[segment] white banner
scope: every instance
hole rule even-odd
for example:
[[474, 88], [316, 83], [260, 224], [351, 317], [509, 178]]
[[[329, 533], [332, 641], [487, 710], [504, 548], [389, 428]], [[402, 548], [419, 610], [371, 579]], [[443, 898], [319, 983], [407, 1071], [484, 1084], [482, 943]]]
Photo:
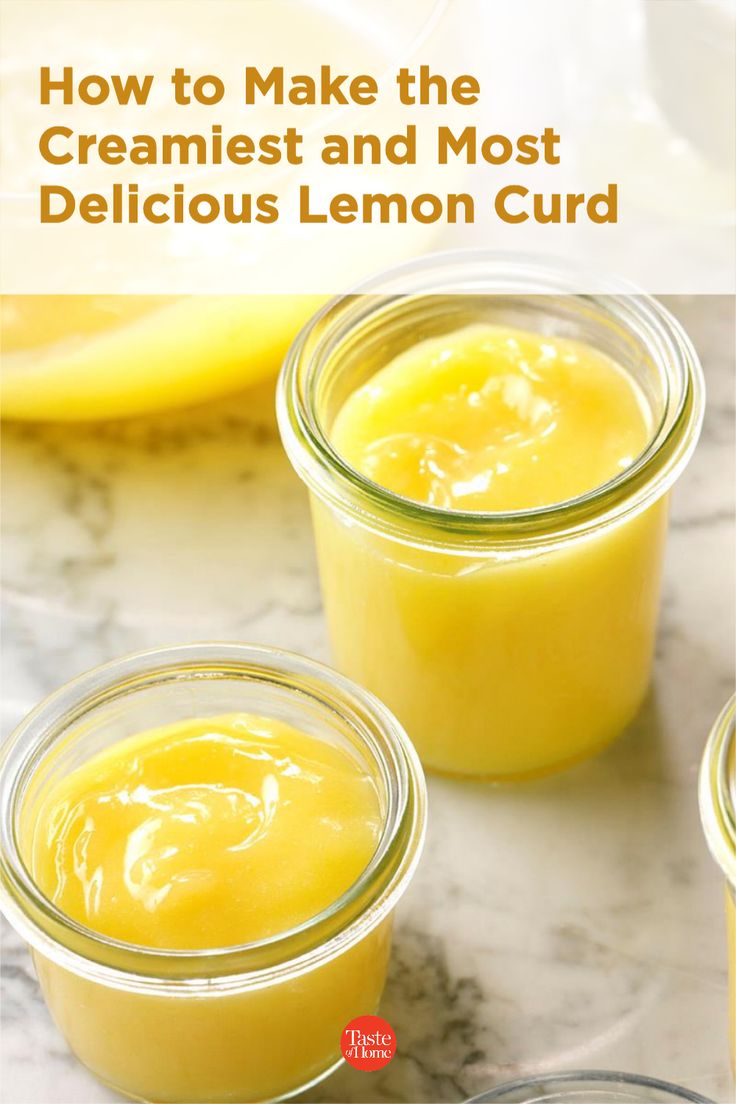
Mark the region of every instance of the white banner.
[[134, 0], [6, 0], [3, 5], [2, 188], [2, 291], [16, 293], [151, 293], [340, 292], [369, 274], [437, 249], [482, 247], [579, 261], [599, 288], [622, 279], [654, 293], [734, 291], [736, 10], [731, 0], [349, 0], [161, 0], [144, 3]]

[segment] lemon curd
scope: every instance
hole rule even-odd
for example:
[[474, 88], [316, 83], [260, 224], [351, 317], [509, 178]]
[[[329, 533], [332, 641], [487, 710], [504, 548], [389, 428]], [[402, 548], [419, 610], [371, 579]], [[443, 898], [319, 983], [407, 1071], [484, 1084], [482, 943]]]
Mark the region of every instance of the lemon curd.
[[3, 372], [0, 381], [0, 405], [4, 419], [61, 422], [131, 417], [193, 405], [236, 392], [274, 376], [292, 337], [324, 300], [319, 295], [261, 295], [172, 297], [152, 295], [0, 295], [0, 329], [3, 351]]
[[136, 945], [173, 950], [220, 948], [269, 938], [310, 920], [348, 890], [370, 861], [381, 831], [381, 811], [373, 780], [347, 752], [276, 721], [243, 713], [180, 722], [121, 741], [88, 761], [56, 785], [33, 809], [32, 870], [39, 887], [64, 913], [108, 937]]
[[645, 296], [579, 295], [581, 276], [569, 270], [476, 251], [428, 258], [369, 280], [355, 295], [334, 301], [301, 332], [285, 361], [278, 392], [279, 423], [287, 454], [309, 490], [326, 618], [336, 665], [386, 703], [406, 729], [427, 768], [443, 773], [501, 781], [525, 778], [564, 768], [599, 751], [634, 719], [647, 692], [653, 656], [670, 488], [694, 449], [703, 414], [702, 374], [694, 350], [676, 320]]
[[736, 1079], [736, 694], [726, 704], [712, 728], [702, 759], [699, 780], [699, 800], [701, 819], [706, 840], [712, 855], [722, 870], [725, 880], [727, 950], [729, 971], [728, 1016], [728, 1029], [733, 1073]]
[[417, 755], [395, 718], [374, 698], [333, 670], [273, 648], [210, 643], [179, 646], [128, 656], [86, 673], [55, 692], [26, 718], [0, 749], [0, 901], [6, 916], [29, 945], [47, 1006], [74, 1054], [98, 1078], [131, 1098], [172, 1104], [244, 1104], [279, 1099], [310, 1088], [341, 1062], [340, 1035], [352, 1018], [377, 1012], [388, 965], [394, 909], [418, 862], [425, 830], [425, 789]]
[[734, 1077], [736, 1079], [736, 902], [734, 896], [736, 889], [728, 887], [726, 898], [727, 920], [728, 961], [729, 965], [729, 1032], [732, 1069]]
[[600, 485], [632, 464], [651, 436], [651, 416], [641, 392], [630, 377], [605, 356], [577, 342], [488, 325], [475, 325], [422, 342], [408, 349], [348, 398], [331, 431], [334, 445], [352, 465], [375, 482], [400, 495], [449, 510], [510, 511], [546, 506], [570, 499]]
[[[427, 766], [441, 772], [509, 779], [542, 772], [579, 760], [614, 737], [634, 715], [645, 693], [653, 644], [666, 509], [663, 502], [628, 525], [554, 553], [485, 561], [402, 549], [388, 557], [383, 541], [337, 522], [334, 514], [315, 504], [315, 518], [327, 612], [339, 665], [386, 701], [406, 727]], [[474, 325], [418, 343], [395, 358], [346, 399], [332, 426], [332, 443], [352, 467], [397, 495], [447, 510], [503, 512], [543, 507], [583, 494], [624, 471], [644, 448], [651, 434], [651, 418], [641, 392], [630, 377], [607, 357], [578, 342], [500, 327]]]

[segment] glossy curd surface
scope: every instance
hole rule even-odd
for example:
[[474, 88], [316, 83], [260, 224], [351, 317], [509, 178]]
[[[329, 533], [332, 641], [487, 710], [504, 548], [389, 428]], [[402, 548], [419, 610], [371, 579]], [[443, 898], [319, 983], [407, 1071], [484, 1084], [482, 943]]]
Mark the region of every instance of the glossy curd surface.
[[[191, 719], [131, 736], [98, 753], [60, 780], [43, 786], [26, 812], [27, 851], [37, 885], [71, 918], [110, 938], [165, 952], [155, 962], [161, 979], [176, 979], [175, 962], [165, 951], [224, 948], [276, 936], [311, 920], [349, 889], [371, 860], [383, 827], [383, 812], [374, 779], [351, 753], [278, 721], [241, 713]], [[49, 1008], [78, 1058], [101, 1079], [129, 1097], [162, 1103], [271, 1101], [321, 1078], [339, 1059], [341, 1029], [355, 1016], [376, 1010], [384, 983], [390, 948], [391, 914], [340, 951], [303, 970], [286, 969], [252, 987], [245, 978], [221, 986], [216, 959], [202, 959], [202, 976], [215, 969], [212, 986], [188, 991], [187, 982], [150, 990], [127, 981], [119, 986], [72, 971], [34, 951], [34, 961]], [[105, 955], [109, 965], [125, 967], [113, 945]]]
[[[646, 690], [652, 657], [667, 509], [665, 498], [623, 523], [601, 527], [580, 539], [537, 541], [533, 546], [446, 552], [441, 547], [405, 542], [346, 521], [338, 512], [314, 497], [313, 510], [326, 610], [336, 659], [345, 671], [384, 700], [404, 725], [428, 767], [446, 773], [505, 779], [543, 773], [583, 759], [618, 734], [636, 713]], [[478, 323], [422, 342], [399, 354], [346, 399], [331, 428], [332, 444], [356, 470], [394, 493], [441, 509], [503, 513], [553, 505], [595, 489], [625, 471], [645, 448], [652, 434], [650, 409], [633, 377], [602, 353], [580, 342]]]
[[242, 713], [176, 723], [129, 738], [93, 757], [50, 790], [35, 811], [32, 848], [33, 874], [39, 886], [63, 912], [98, 932], [123, 942], [164, 949], [204, 949], [237, 945], [275, 936], [313, 918], [349, 889], [370, 861], [381, 832], [381, 810], [373, 779], [348, 752], [273, 720]]
[[650, 415], [640, 391], [629, 376], [606, 356], [578, 342], [480, 324], [424, 341], [401, 354], [347, 399], [332, 429], [333, 444], [352, 465], [375, 482], [404, 497], [450, 510], [502, 512], [542, 507], [570, 499], [599, 486], [631, 465], [651, 437]]

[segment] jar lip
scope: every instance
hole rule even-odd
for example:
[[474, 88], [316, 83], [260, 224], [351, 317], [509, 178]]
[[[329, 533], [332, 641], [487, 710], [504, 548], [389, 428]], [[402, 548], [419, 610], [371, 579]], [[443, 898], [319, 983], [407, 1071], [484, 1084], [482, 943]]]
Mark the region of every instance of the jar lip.
[[[697, 441], [704, 412], [704, 381], [696, 351], [679, 322], [657, 301], [618, 280], [616, 294], [580, 293], [581, 279], [589, 286], [602, 280], [563, 261], [552, 263], [537, 257], [480, 250], [432, 254], [368, 279], [348, 294], [329, 301], [300, 332], [285, 357], [277, 392], [277, 413], [284, 446], [298, 474], [319, 497], [347, 511], [364, 524], [412, 543], [438, 544], [447, 550], [454, 540], [466, 550], [469, 543], [534, 543], [534, 537], [545, 539], [591, 530], [605, 520], [642, 509], [667, 491], [689, 459]], [[389, 317], [400, 304], [434, 295], [450, 297], [454, 295], [563, 296], [614, 315], [666, 370], [667, 400], [663, 417], [634, 463], [605, 483], [571, 499], [535, 508], [492, 512], [456, 510], [408, 499], [378, 484], [348, 464], [334, 448], [316, 414], [314, 401], [319, 374], [349, 332], [384, 311]]]
[[736, 889], [736, 694], [734, 694], [720, 713], [710, 733], [701, 764], [699, 779], [699, 803], [703, 828], [711, 854], [721, 868], [729, 883]]
[[[711, 1100], [696, 1092], [665, 1081], [647, 1076], [606, 1070], [574, 1070], [546, 1075], [542, 1074], [507, 1082], [469, 1100], [466, 1104], [490, 1104], [504, 1101], [508, 1093], [527, 1089], [531, 1091], [553, 1087], [555, 1091], [554, 1100], [560, 1102], [565, 1098], [559, 1095], [568, 1088], [578, 1095], [582, 1088], [593, 1086], [596, 1090], [605, 1091], [605, 1087], [630, 1089], [637, 1088], [652, 1090], [669, 1095], [673, 1099], [691, 1102], [691, 1104], [715, 1104]], [[540, 1104], [553, 1098], [545, 1096], [530, 1096], [527, 1104]]]
[[[5, 913], [24, 939], [47, 957], [72, 970], [119, 987], [178, 992], [198, 997], [205, 986], [208, 992], [260, 987], [311, 969], [356, 943], [387, 915], [407, 886], [421, 854], [426, 822], [426, 787], [418, 756], [402, 727], [379, 699], [325, 664], [274, 647], [226, 642], [204, 642], [153, 649], [127, 655], [80, 674], [44, 699], [17, 727], [5, 743], [0, 758], [0, 897]], [[295, 700], [316, 702], [340, 714], [383, 772], [387, 797], [383, 832], [374, 853], [357, 879], [337, 900], [295, 928], [240, 945], [194, 950], [170, 950], [141, 946], [110, 938], [70, 918], [41, 892], [22, 858], [16, 834], [16, 816], [27, 783], [54, 743], [92, 707], [157, 682], [237, 676], [253, 682], [269, 682], [295, 694]], [[116, 964], [105, 961], [112, 954]]]

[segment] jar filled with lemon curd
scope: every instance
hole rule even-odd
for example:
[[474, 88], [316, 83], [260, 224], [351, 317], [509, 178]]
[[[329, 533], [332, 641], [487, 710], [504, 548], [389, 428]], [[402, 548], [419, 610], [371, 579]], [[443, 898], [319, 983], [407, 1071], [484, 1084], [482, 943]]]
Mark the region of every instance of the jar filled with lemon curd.
[[713, 856], [721, 868], [726, 879], [726, 905], [729, 977], [729, 1031], [733, 1073], [736, 1079], [736, 695], [730, 699], [717, 720], [707, 743], [700, 772], [699, 791], [700, 810], [706, 840]]
[[341, 1032], [352, 1018], [376, 1011], [385, 981], [394, 909], [418, 862], [425, 831], [425, 790], [419, 761], [398, 723], [377, 700], [330, 669], [289, 653], [243, 645], [185, 645], [127, 657], [85, 674], [48, 698], [21, 724], [5, 746], [0, 776], [2, 905], [8, 919], [28, 944], [50, 1013], [78, 1059], [102, 1081], [131, 1098], [162, 1102], [269, 1101], [289, 1096], [318, 1082], [339, 1063]]
[[444, 774], [513, 780], [561, 769], [598, 751], [621, 732], [638, 712], [650, 678], [667, 522], [668, 492], [695, 447], [703, 412], [703, 380], [696, 354], [681, 327], [658, 303], [645, 296], [578, 295], [576, 273], [479, 252], [435, 256], [383, 276], [323, 309], [299, 335], [282, 368], [277, 405], [282, 438], [293, 465], [309, 488], [324, 603], [337, 666], [381, 698], [402, 722], [427, 768]]

